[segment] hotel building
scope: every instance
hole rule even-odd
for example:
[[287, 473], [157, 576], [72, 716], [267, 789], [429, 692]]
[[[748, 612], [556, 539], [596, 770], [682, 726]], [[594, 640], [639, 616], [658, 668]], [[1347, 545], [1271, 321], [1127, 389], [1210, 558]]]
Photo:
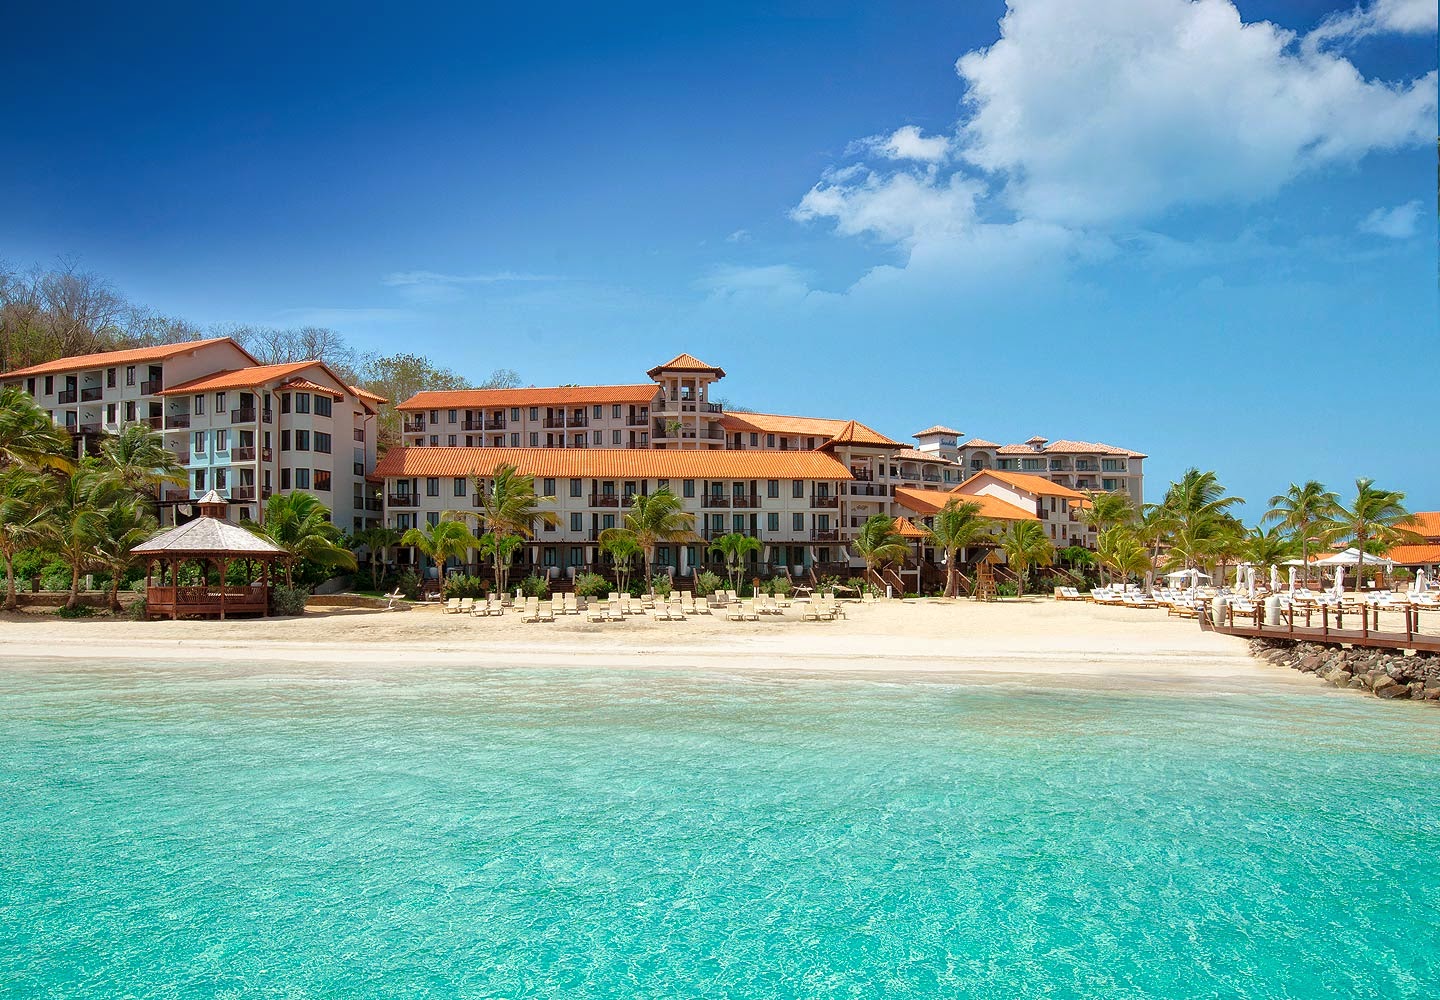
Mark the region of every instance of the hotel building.
[[188, 475], [186, 488], [167, 487], [159, 503], [162, 524], [194, 516], [194, 502], [212, 489], [227, 501], [230, 519], [261, 519], [263, 502], [274, 492], [311, 492], [331, 510], [334, 523], [349, 531], [380, 523], [381, 505], [366, 480], [376, 461], [376, 416], [383, 399], [347, 384], [321, 361], [263, 366], [230, 337], [66, 358], [5, 373], [3, 383], [20, 386], [75, 439], [77, 454], [96, 454], [103, 438], [137, 422], [158, 431]]

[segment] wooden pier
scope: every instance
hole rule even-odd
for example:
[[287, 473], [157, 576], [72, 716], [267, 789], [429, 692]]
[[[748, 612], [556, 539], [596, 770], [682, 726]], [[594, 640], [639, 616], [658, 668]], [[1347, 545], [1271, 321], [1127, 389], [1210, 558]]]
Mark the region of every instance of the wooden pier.
[[[1440, 634], [1420, 631], [1421, 611], [1411, 607], [1403, 609], [1404, 631], [1380, 629], [1379, 609], [1365, 607], [1335, 608], [1327, 606], [1312, 608], [1283, 610], [1281, 624], [1265, 624], [1263, 606], [1257, 605], [1254, 613], [1245, 612], [1238, 614], [1229, 606], [1223, 623], [1214, 623], [1211, 608], [1207, 605], [1199, 615], [1201, 629], [1234, 636], [1308, 642], [1394, 650], [1412, 650], [1429, 653], [1440, 653]], [[1346, 617], [1359, 620], [1359, 628], [1345, 628]], [[1296, 621], [1303, 616], [1303, 624]]]

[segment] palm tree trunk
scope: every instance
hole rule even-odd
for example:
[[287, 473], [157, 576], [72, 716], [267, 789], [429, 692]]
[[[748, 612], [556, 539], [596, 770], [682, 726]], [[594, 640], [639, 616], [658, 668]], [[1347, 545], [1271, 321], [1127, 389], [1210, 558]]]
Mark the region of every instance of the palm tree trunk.
[[958, 573], [956, 565], [957, 551], [954, 550], [947, 552], [947, 566], [945, 592], [944, 596], [951, 599], [955, 598], [958, 590]]
[[72, 564], [72, 579], [69, 593], [65, 607], [69, 610], [74, 610], [78, 605], [80, 582], [80, 566], [78, 562]]
[[1364, 544], [1365, 540], [1361, 538], [1357, 547], [1357, 553], [1358, 551], [1354, 588], [1356, 594], [1360, 593], [1363, 576], [1363, 572]]
[[18, 607], [13, 562], [13, 558], [7, 554], [4, 558], [6, 575], [6, 595], [4, 605], [5, 611], [14, 611]]
[[122, 610], [118, 597], [118, 593], [121, 575], [117, 569], [112, 575], [109, 596], [109, 607], [112, 612], [118, 613]]

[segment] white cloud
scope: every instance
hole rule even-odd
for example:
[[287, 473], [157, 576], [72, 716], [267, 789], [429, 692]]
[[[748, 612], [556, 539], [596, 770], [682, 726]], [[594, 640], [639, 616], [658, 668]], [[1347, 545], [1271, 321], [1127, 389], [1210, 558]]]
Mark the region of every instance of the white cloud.
[[1378, 208], [1371, 212], [1360, 222], [1358, 227], [1361, 232], [1396, 239], [1406, 239], [1416, 234], [1421, 204], [1417, 199], [1408, 202], [1388, 209]]
[[751, 235], [748, 230], [742, 228], [734, 231], [726, 237], [726, 241], [730, 243], [740, 243], [747, 242], [751, 239]]
[[1256, 200], [1271, 195], [1302, 172], [1330, 164], [1352, 162], [1370, 152], [1408, 145], [1432, 135], [1436, 110], [1436, 74], [1404, 85], [1365, 80], [1348, 60], [1328, 52], [1295, 51], [1293, 34], [1268, 22], [1244, 23], [1230, 0], [1087, 0], [1012, 0], [996, 43], [957, 60], [970, 112], [959, 132], [960, 155], [981, 170], [1006, 177], [1005, 202], [1023, 216], [1087, 226], [1154, 218], [1175, 207]]
[[437, 303], [456, 301], [463, 296], [463, 288], [467, 286], [490, 286], [515, 283], [552, 282], [566, 280], [552, 275], [505, 271], [465, 274], [451, 274], [422, 270], [386, 273], [381, 279], [382, 285], [399, 289], [404, 296], [416, 302]]
[[1347, 12], [1338, 12], [1325, 18], [1319, 26], [1305, 37], [1304, 44], [1307, 49], [1314, 51], [1332, 42], [1352, 42], [1370, 36], [1389, 33], [1411, 34], [1434, 33], [1440, 20], [1440, 10], [1434, 0], [1374, 0], [1368, 5], [1359, 5]]
[[924, 136], [916, 125], [906, 125], [887, 135], [871, 136], [854, 143], [856, 151], [868, 151], [895, 160], [911, 160], [926, 163], [939, 163], [949, 155], [951, 140], [947, 136]]
[[924, 239], [960, 233], [972, 226], [976, 218], [976, 202], [984, 191], [983, 183], [957, 173], [941, 179], [933, 168], [923, 173], [899, 172], [887, 175], [850, 169], [832, 173], [810, 190], [791, 214], [797, 221], [833, 220], [837, 232], [843, 235], [871, 234], [890, 243], [911, 244]]

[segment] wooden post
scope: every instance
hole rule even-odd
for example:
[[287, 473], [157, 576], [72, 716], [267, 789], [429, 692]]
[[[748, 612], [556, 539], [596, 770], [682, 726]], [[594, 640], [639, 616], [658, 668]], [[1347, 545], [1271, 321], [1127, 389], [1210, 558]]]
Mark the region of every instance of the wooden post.
[[220, 595], [220, 609], [219, 620], [225, 621], [226, 597], [226, 579], [227, 559], [222, 555], [218, 561], [219, 573]]
[[172, 603], [172, 621], [178, 620], [178, 561], [173, 559], [171, 563]]

